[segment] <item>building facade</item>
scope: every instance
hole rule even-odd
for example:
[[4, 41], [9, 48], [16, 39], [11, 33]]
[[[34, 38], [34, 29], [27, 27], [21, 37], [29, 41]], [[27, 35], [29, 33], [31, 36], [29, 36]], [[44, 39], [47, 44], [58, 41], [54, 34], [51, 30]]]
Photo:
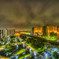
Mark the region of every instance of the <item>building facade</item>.
[[3, 36], [7, 37], [9, 34], [11, 36], [15, 34], [15, 29], [12, 29], [0, 28], [0, 38], [4, 37]]
[[15, 29], [10, 28], [8, 29], [7, 30], [7, 35], [12, 36], [15, 34]]
[[50, 34], [51, 33], [53, 32], [57, 34], [58, 30], [57, 32], [57, 26], [46, 26], [46, 34], [49, 38]]
[[59, 37], [59, 27], [57, 26], [44, 26], [42, 27], [33, 27], [32, 30], [33, 34], [36, 35], [40, 35], [41, 36], [42, 35], [50, 37], [50, 33], [54, 32], [55, 34], [56, 32], [58, 39]]
[[43, 27], [33, 27], [32, 30], [34, 35], [39, 35], [39, 36], [43, 35]]

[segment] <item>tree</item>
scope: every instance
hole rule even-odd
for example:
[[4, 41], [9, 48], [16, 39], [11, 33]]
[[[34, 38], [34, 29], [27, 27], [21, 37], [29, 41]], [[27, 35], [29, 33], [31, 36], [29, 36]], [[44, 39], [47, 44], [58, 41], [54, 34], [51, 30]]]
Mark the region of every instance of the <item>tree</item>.
[[54, 52], [53, 55], [53, 57], [58, 59], [58, 55], [59, 56], [57, 52]]
[[57, 40], [57, 33], [51, 32], [50, 35], [50, 40]]
[[50, 35], [50, 37], [57, 37], [57, 33], [51, 32]]

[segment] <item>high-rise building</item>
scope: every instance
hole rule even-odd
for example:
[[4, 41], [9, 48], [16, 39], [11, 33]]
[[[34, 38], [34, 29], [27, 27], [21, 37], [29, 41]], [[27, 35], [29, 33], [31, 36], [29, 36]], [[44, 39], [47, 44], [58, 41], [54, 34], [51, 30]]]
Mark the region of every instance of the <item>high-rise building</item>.
[[32, 30], [34, 35], [39, 35], [39, 36], [43, 35], [43, 27], [33, 27]]
[[0, 28], [0, 33], [1, 37], [4, 36], [6, 37], [7, 35], [7, 30], [4, 28]]
[[46, 35], [47, 31], [46, 26], [43, 26], [43, 35], [46, 36], [47, 34]]
[[6, 28], [8, 29], [4, 28], [0, 28], [0, 38], [4, 37], [3, 36], [7, 37], [9, 34], [11, 36], [15, 34], [15, 29], [10, 28], [12, 29]]
[[57, 36], [59, 39], [59, 25], [57, 28]]
[[59, 27], [57, 26], [45, 26], [41, 27], [33, 27], [32, 30], [33, 34], [36, 35], [42, 35], [50, 37], [50, 34], [53, 32], [57, 34], [57, 37], [59, 37]]
[[53, 32], [57, 34], [57, 26], [46, 26], [46, 34], [49, 38], [51, 32]]
[[15, 29], [9, 28], [7, 30], [7, 35], [13, 36], [15, 33]]

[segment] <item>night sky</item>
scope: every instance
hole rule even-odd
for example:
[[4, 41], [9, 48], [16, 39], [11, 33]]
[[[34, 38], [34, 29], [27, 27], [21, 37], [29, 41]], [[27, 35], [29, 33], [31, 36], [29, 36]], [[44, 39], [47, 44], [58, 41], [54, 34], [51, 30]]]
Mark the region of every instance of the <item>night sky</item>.
[[13, 28], [11, 27], [18, 28], [32, 28], [34, 26], [39, 26], [52, 25], [59, 25], [59, 0], [16, 0], [18, 1], [14, 0], [0, 0], [0, 29], [2, 27], [6, 28], [4, 27], [9, 28], [9, 27]]

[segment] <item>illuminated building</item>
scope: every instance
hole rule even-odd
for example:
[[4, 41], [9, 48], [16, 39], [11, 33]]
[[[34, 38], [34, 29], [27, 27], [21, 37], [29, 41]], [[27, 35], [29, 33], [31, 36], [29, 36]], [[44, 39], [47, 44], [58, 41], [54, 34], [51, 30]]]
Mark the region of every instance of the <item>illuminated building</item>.
[[21, 34], [25, 34], [30, 35], [31, 34], [30, 31], [17, 31], [16, 33], [15, 31], [15, 36], [20, 36]]
[[32, 30], [34, 35], [38, 35], [41, 36], [42, 35], [50, 37], [50, 33], [54, 32], [55, 34], [56, 32], [58, 39], [59, 37], [59, 27], [57, 26], [45, 26], [41, 27], [33, 27]]
[[0, 42], [1, 40], [1, 29], [0, 31]]
[[57, 36], [59, 39], [59, 26], [57, 29]]
[[0, 28], [0, 40], [3, 36], [6, 37], [9, 35], [12, 36], [10, 35], [14, 35], [15, 31], [15, 29], [10, 29], [6, 28], [8, 29], [4, 28]]
[[11, 28], [8, 28], [7, 31], [7, 35], [13, 36], [15, 33], [15, 29]]
[[28, 32], [21, 31], [20, 34], [26, 34]]
[[20, 35], [20, 33], [14, 33], [16, 34], [14, 35], [19, 37]]
[[46, 26], [43, 26], [43, 35], [46, 36], [47, 31], [46, 30]]
[[57, 34], [57, 26], [46, 26], [46, 34], [49, 38], [51, 32], [53, 32]]
[[0, 28], [0, 35], [1, 39], [3, 35], [4, 36], [6, 37], [7, 35], [7, 30], [4, 28]]
[[43, 27], [33, 27], [32, 30], [34, 35], [39, 35], [39, 36], [43, 35]]

